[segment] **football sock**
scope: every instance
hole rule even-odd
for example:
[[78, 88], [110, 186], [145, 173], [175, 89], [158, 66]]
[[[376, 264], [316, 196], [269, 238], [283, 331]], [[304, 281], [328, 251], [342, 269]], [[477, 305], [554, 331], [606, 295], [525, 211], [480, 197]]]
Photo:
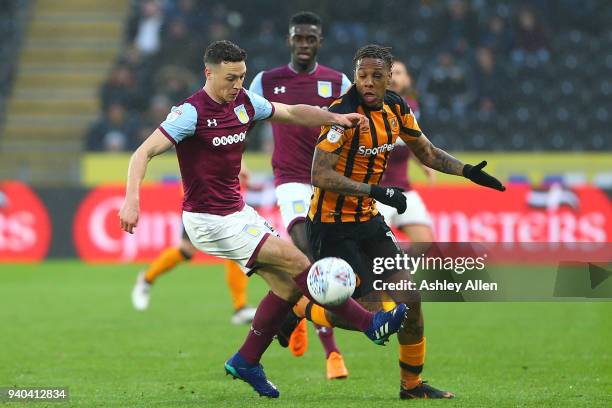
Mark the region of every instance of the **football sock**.
[[225, 260], [225, 272], [226, 280], [230, 293], [234, 310], [238, 310], [247, 305], [247, 290], [248, 278], [242, 270], [239, 264], [230, 260]]
[[262, 300], [258, 307], [248, 335], [243, 345], [239, 351], [247, 362], [254, 365], [258, 364], [261, 357], [270, 344], [291, 308], [292, 304], [274, 294], [271, 290]]
[[308, 307], [308, 305], [312, 304], [306, 297], [302, 296], [298, 302], [294, 305], [293, 310], [294, 314], [298, 317], [302, 318], [306, 317], [306, 307]]
[[316, 325], [325, 327], [332, 328], [333, 326], [328, 319], [326, 315], [325, 310], [322, 306], [316, 304], [309, 301], [305, 308], [305, 317]]
[[338, 352], [336, 353], [341, 354], [335, 343], [334, 330], [330, 327], [326, 327], [314, 324], [320, 341], [323, 346], [325, 353], [327, 359], [332, 352]]
[[381, 301], [383, 309], [383, 310], [387, 312], [391, 310], [396, 307], [396, 304], [386, 292], [381, 293]]
[[[331, 311], [354, 327], [361, 331], [367, 330], [371, 324], [373, 319], [373, 313], [369, 312], [353, 299], [350, 298], [339, 306], [325, 306], [326, 309]], [[307, 281], [308, 272], [310, 268], [309, 266], [300, 274], [294, 278], [294, 280], [297, 286], [308, 299], [315, 303], [316, 302], [309, 292]]]
[[159, 276], [170, 270], [180, 263], [190, 258], [178, 248], [172, 247], [163, 250], [149, 266], [145, 273], [145, 281], [151, 284], [154, 283], [155, 279]]
[[425, 358], [426, 340], [424, 336], [419, 343], [404, 345], [400, 344], [400, 356], [399, 360], [401, 380], [401, 385], [406, 389], [411, 389], [418, 385], [421, 381], [421, 374], [423, 367]]

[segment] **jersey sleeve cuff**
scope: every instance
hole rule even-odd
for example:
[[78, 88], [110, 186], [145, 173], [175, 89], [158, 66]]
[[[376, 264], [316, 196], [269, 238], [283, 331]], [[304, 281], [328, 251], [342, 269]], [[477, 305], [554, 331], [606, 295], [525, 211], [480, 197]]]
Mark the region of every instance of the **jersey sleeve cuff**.
[[275, 107], [273, 103], [270, 103], [271, 107], [271, 111], [269, 115], [265, 120], [269, 119], [274, 115], [275, 111]]
[[162, 133], [167, 138], [175, 145], [177, 145], [177, 141], [161, 126], [158, 127], [158, 128]]

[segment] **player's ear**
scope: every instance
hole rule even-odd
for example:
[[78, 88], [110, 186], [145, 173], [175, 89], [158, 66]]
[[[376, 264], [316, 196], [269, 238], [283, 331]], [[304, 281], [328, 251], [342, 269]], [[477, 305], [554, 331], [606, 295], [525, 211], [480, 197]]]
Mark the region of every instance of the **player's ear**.
[[204, 74], [207, 80], [211, 79], [213, 75], [212, 76], [212, 71], [210, 67], [209, 66], [205, 66], [204, 70]]

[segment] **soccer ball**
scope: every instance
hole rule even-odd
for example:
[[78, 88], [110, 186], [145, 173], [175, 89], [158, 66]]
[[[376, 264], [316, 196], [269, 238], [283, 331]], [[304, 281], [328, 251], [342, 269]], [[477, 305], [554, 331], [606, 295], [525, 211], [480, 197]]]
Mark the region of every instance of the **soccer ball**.
[[316, 261], [310, 268], [307, 279], [307, 283], [309, 291], [312, 296], [319, 304], [333, 306], [339, 305], [346, 301], [354, 292], [356, 284], [356, 277], [352, 268], [347, 262], [342, 259], [334, 257], [328, 257]]

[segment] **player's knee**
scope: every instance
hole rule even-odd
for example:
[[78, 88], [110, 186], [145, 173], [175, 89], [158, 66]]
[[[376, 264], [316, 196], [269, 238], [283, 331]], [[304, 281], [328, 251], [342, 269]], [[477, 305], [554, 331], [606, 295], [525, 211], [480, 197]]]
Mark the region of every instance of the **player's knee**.
[[291, 250], [284, 251], [283, 255], [283, 264], [285, 265], [288, 272], [292, 276], [296, 276], [305, 270], [310, 266], [310, 262], [307, 256], [296, 248], [293, 245]]
[[279, 297], [283, 299], [292, 304], [297, 303], [300, 298], [301, 298], [302, 294], [295, 285], [282, 285], [274, 288], [273, 292]]

